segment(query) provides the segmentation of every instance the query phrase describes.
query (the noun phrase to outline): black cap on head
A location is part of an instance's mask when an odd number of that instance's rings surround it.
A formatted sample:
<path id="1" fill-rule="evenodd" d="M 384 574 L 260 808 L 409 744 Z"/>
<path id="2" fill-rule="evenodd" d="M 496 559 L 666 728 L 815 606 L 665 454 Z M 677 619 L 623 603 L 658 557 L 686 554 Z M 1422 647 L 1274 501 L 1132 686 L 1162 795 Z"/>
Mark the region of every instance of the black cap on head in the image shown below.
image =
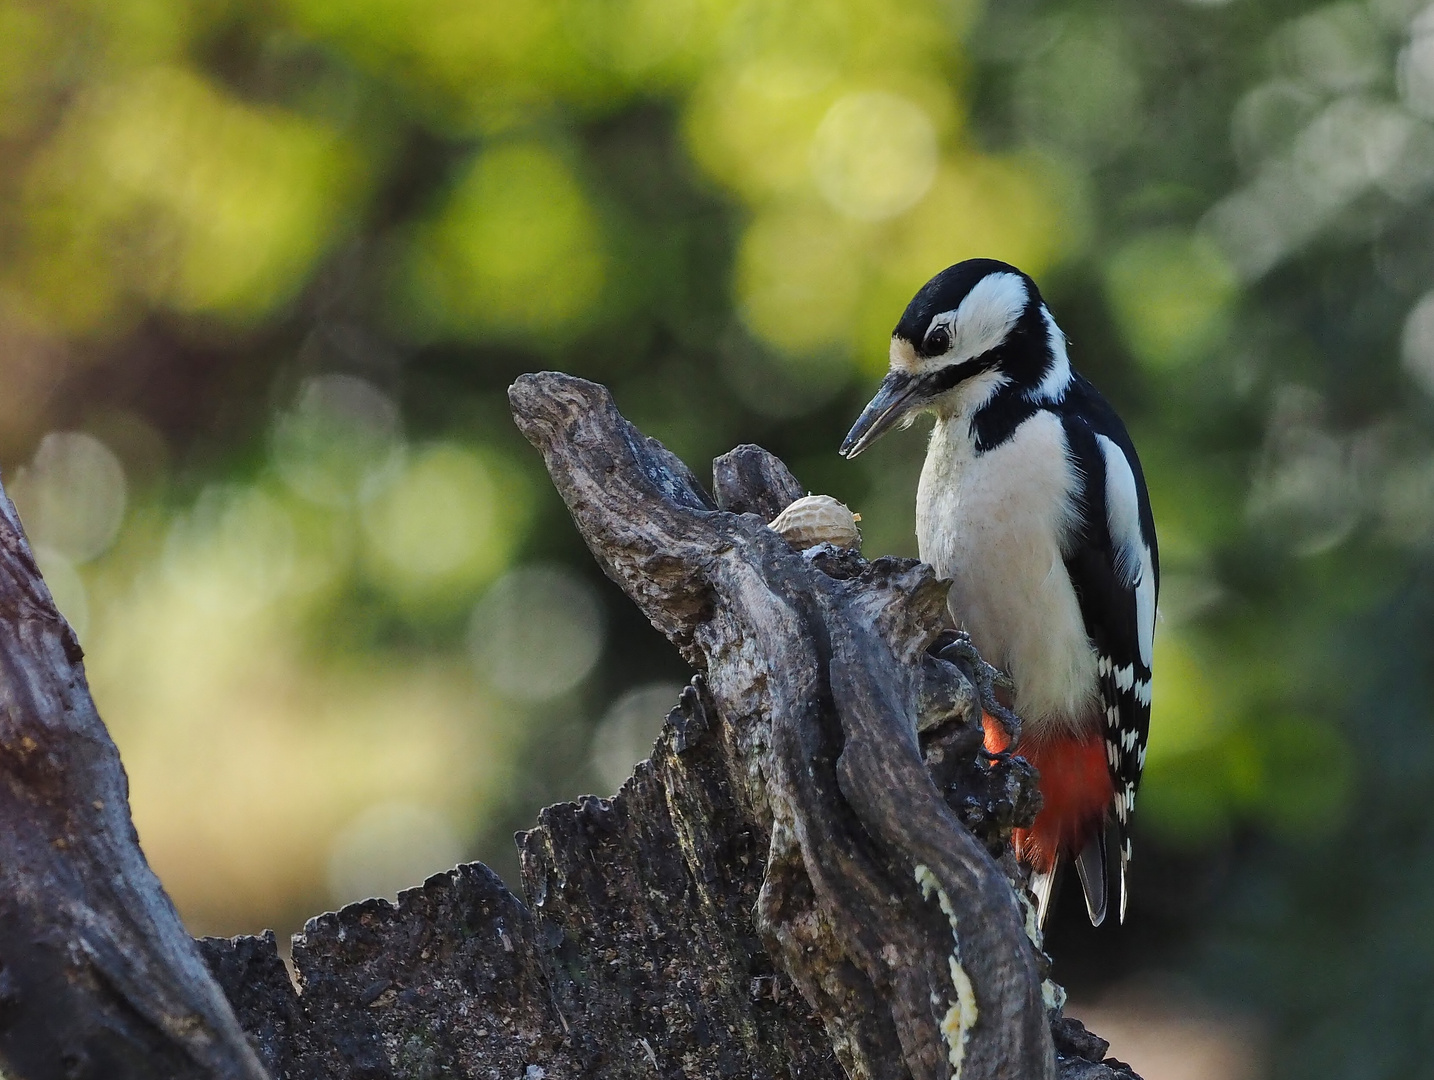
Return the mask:
<path id="1" fill-rule="evenodd" d="M 1025 283 L 1030 297 L 1039 303 L 1040 297 L 1034 282 L 1020 270 L 1003 261 L 985 258 L 977 258 L 963 261 L 947 268 L 930 279 L 909 303 L 892 334 L 909 342 L 921 353 L 926 331 L 933 317 L 943 312 L 954 310 L 978 282 L 993 273 L 1009 273 L 1020 277 Z"/>

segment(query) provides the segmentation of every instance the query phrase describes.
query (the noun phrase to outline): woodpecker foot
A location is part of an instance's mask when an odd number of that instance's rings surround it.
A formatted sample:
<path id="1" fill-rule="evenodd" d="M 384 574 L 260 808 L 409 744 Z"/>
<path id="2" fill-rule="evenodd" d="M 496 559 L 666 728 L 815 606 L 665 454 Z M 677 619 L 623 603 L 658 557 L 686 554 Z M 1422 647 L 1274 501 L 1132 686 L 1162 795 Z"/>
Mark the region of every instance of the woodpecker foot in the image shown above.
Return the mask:
<path id="1" fill-rule="evenodd" d="M 977 690 L 979 701 L 984 712 L 997 722 L 1008 740 L 1005 748 L 999 752 L 983 751 L 989 760 L 1006 761 L 1019 742 L 1021 731 L 1021 720 L 1002 702 L 1003 695 L 1008 701 L 1014 692 L 1014 685 L 1009 676 L 984 660 L 979 654 L 969 636 L 963 631 L 948 630 L 942 633 L 931 647 L 937 657 L 958 667 L 971 681 Z"/>

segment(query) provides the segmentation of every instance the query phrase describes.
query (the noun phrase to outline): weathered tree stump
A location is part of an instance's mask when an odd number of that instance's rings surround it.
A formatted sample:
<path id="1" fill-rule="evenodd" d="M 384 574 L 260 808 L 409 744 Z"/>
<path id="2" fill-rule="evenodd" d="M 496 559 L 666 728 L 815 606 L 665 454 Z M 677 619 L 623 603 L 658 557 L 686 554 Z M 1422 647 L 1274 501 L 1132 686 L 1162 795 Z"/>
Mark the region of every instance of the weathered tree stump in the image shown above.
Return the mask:
<path id="1" fill-rule="evenodd" d="M 984 669 L 973 656 L 956 666 L 926 651 L 943 627 L 944 591 L 928 567 L 909 560 L 865 560 L 827 545 L 799 552 L 765 524 L 802 490 L 776 458 L 745 447 L 717 461 L 713 500 L 674 456 L 623 421 L 601 386 L 549 373 L 520 379 L 510 392 L 517 423 L 541 452 L 593 555 L 697 669 L 652 753 L 615 797 L 550 807 L 520 840 L 523 900 L 477 863 L 434 876 L 393 903 L 374 899 L 314 918 L 294 942 L 295 990 L 271 935 L 199 943 L 261 1061 L 281 1078 L 792 1078 L 1037 1078 L 1133 1080 L 1124 1065 L 1101 1061 L 1106 1044 L 1058 1015 L 1059 989 L 1042 981 L 1045 962 L 1001 859 L 1011 828 L 1032 814 L 1032 773 L 1021 759 L 987 760 L 980 746 Z M 124 1059 L 107 1076 L 195 1076 L 193 1037 L 149 1022 L 166 1054 L 145 1070 Z M 10 1079 L 69 1075 L 49 1058 L 13 1055 L 0 992 L 0 1053 Z M 54 954 L 0 928 L 0 961 L 50 972 Z M 52 672 L 73 664 L 47 596 L 35 600 L 56 639 L 45 656 Z M 59 1009 L 69 998 L 32 979 L 27 1009 Z M 78 814 L 94 795 L 73 784 L 52 801 Z M 22 644 L 5 635 L 24 622 L 12 614 L 0 632 L 0 662 L 9 663 Z M 80 876 L 134 868 L 97 857 Z M 14 578 L 33 592 L 39 580 L 28 560 Z M 230 1071 L 217 1054 L 203 1075 L 263 1075 Z"/>
<path id="2" fill-rule="evenodd" d="M 117 1077 L 215 1077 L 261 1080 L 266 1074 L 141 851 L 129 813 L 127 780 L 116 749 L 97 713 L 84 676 L 81 649 L 41 578 L 11 501 L 0 492 L 0 1068 L 10 1080 L 110 1080 Z"/>

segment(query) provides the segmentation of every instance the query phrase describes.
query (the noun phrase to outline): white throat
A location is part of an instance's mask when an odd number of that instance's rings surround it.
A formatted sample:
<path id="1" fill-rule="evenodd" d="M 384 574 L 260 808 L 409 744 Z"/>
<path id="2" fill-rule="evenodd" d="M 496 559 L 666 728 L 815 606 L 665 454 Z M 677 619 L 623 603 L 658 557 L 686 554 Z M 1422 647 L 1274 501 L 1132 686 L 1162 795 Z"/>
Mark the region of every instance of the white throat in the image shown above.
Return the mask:
<path id="1" fill-rule="evenodd" d="M 960 386 L 934 400 L 932 407 L 938 418 L 938 423 L 948 425 L 950 429 L 948 437 L 974 440 L 971 430 L 971 420 L 1001 389 L 1009 384 L 1010 378 L 994 368 L 964 381 Z"/>

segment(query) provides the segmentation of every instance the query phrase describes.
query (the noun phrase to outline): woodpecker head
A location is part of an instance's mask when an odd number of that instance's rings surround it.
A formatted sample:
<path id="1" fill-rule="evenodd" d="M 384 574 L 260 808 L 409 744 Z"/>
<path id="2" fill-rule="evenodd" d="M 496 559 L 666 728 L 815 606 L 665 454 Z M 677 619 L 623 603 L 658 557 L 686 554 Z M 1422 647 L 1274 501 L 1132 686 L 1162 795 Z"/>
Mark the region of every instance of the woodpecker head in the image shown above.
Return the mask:
<path id="1" fill-rule="evenodd" d="M 891 338 L 889 373 L 845 439 L 840 451 L 846 458 L 854 458 L 894 425 L 923 411 L 956 411 L 963 405 L 976 408 L 1005 388 L 1034 401 L 1060 401 L 1071 379 L 1064 336 L 1045 307 L 1034 281 L 1011 265 L 992 259 L 971 259 L 952 266 L 932 278 L 909 303 Z"/>

